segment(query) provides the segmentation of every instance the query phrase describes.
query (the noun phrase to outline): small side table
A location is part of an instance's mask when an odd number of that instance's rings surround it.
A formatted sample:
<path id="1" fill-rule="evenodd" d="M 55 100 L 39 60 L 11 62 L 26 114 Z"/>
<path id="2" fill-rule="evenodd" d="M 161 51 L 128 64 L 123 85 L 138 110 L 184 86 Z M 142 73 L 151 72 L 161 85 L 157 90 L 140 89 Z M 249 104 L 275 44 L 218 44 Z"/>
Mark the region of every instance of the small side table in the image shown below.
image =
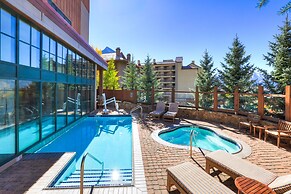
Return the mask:
<path id="1" fill-rule="evenodd" d="M 257 125 L 253 125 L 254 133 L 254 137 L 256 133 L 256 130 L 259 130 L 259 139 L 261 139 L 262 132 L 266 129 L 265 128 L 264 126 Z"/>
<path id="2" fill-rule="evenodd" d="M 242 193 L 243 194 L 276 194 L 271 188 L 264 184 L 253 179 L 252 179 L 245 177 L 237 177 L 235 180 L 235 184 L 238 189 L 238 194 Z"/>

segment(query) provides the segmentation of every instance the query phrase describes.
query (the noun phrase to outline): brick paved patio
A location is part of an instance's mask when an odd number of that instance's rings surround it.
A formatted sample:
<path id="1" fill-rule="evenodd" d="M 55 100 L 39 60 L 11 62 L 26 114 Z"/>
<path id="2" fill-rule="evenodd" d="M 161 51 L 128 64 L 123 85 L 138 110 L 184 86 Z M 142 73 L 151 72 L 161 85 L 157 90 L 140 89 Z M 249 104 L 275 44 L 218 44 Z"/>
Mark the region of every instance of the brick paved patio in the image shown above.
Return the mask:
<path id="1" fill-rule="evenodd" d="M 166 190 L 166 168 L 186 161 L 197 162 L 203 167 L 205 167 L 205 160 L 201 153 L 193 152 L 193 157 L 195 161 L 189 158 L 189 154 L 188 150 L 170 147 L 160 144 L 154 140 L 151 136 L 152 131 L 173 125 L 171 123 L 167 123 L 160 121 L 155 121 L 145 120 L 143 125 L 140 126 L 140 137 L 144 164 L 145 174 L 147 183 L 148 193 L 168 193 Z M 252 150 L 252 154 L 248 157 L 246 159 L 253 163 L 271 171 L 279 175 L 291 174 L 291 150 L 289 144 L 282 144 L 282 148 L 276 148 L 275 139 L 269 138 L 270 140 L 267 142 L 260 140 L 244 131 L 245 130 L 240 131 L 236 128 L 231 127 L 218 124 L 192 120 L 184 120 L 180 123 L 192 123 L 215 128 L 220 129 L 227 135 L 241 140 L 251 146 Z M 237 191 L 232 178 L 224 174 L 218 174 L 223 183 L 234 191 Z M 179 193 L 176 189 L 172 193 Z M 218 180 L 217 176 L 215 176 Z"/>
<path id="2" fill-rule="evenodd" d="M 166 168 L 186 161 L 190 161 L 197 165 L 200 164 L 204 169 L 205 165 L 205 160 L 201 153 L 193 152 L 193 161 L 189 156 L 188 150 L 169 147 L 161 144 L 157 142 L 151 137 L 151 133 L 155 130 L 164 128 L 173 124 L 171 123 L 166 123 L 159 120 L 152 121 L 147 119 L 139 126 L 139 133 L 147 187 L 149 193 L 168 193 L 166 190 Z M 214 123 L 192 120 L 183 120 L 179 123 L 193 123 L 222 130 L 227 135 L 241 140 L 251 146 L 252 150 L 252 154 L 248 157 L 246 159 L 254 163 L 279 175 L 291 174 L 291 149 L 289 144 L 282 144 L 282 148 L 277 148 L 275 139 L 269 138 L 269 142 L 265 142 L 251 135 L 244 131 L 239 131 L 235 128 Z M 36 185 L 37 182 L 42 179 L 46 179 L 44 175 L 49 168 L 63 157 L 68 157 L 63 154 L 47 154 L 35 157 L 27 157 L 0 174 L 0 193 L 23 193 L 29 191 L 28 193 L 34 193 L 33 190 L 36 186 L 39 187 L 42 185 Z M 219 174 L 219 179 L 216 175 L 217 180 L 221 179 L 224 184 L 236 192 L 236 189 L 232 178 L 224 174 Z M 42 193 L 79 193 L 78 189 L 73 190 L 69 189 L 57 191 L 47 190 Z M 114 190 L 106 189 L 95 189 L 93 193 L 110 193 Z M 121 189 L 114 191 L 115 192 L 122 193 L 135 192 L 129 189 L 129 191 Z M 90 193 L 93 191 L 86 188 L 85 193 Z M 176 189 L 170 193 L 179 193 Z M 214 177 L 216 173 L 212 173 Z"/>

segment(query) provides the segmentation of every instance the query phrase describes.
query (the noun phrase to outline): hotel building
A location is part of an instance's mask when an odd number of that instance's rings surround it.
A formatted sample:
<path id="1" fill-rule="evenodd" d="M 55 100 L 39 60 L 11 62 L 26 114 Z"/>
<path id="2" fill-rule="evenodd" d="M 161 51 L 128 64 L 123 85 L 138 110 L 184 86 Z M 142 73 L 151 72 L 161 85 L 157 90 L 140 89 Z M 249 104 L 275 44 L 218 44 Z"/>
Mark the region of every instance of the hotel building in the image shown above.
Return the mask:
<path id="1" fill-rule="evenodd" d="M 107 63 L 88 45 L 89 29 L 89 13 L 90 7 L 89 0 L 76 0 L 72 1 L 56 0 L 0 0 L 0 145 L 0 165 L 20 155 L 33 146 L 92 111 L 95 107 L 96 92 L 95 85 L 95 71 L 100 70 L 100 80 L 102 80 L 102 70 L 107 69 Z"/>

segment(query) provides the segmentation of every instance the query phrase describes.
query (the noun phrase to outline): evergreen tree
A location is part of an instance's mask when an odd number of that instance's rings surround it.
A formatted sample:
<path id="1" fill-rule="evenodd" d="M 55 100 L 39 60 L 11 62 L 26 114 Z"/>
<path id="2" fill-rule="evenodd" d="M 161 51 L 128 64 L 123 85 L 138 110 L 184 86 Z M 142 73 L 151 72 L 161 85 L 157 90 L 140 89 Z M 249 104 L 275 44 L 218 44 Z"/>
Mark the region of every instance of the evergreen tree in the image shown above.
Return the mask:
<path id="1" fill-rule="evenodd" d="M 150 103 L 151 103 L 152 88 L 153 86 L 156 90 L 157 89 L 160 87 L 160 83 L 157 77 L 156 73 L 153 68 L 153 65 L 148 55 L 145 61 L 145 64 L 142 69 L 142 74 L 140 80 L 140 88 L 145 91 L 145 102 Z M 155 95 L 158 95 L 156 92 Z"/>
<path id="2" fill-rule="evenodd" d="M 119 82 L 118 84 L 119 77 L 117 76 L 118 72 L 115 68 L 114 61 L 115 60 L 111 59 L 108 64 L 108 70 L 104 72 L 104 74 L 103 87 L 107 89 L 117 89 L 121 88 L 119 86 Z"/>
<path id="3" fill-rule="evenodd" d="M 212 58 L 209 54 L 207 50 L 206 50 L 203 55 L 203 59 L 201 60 L 200 61 L 201 70 L 198 74 L 197 81 L 197 86 L 199 87 L 199 91 L 202 92 L 209 92 L 213 91 L 215 85 L 216 87 L 217 83 L 217 78 L 215 73 L 216 69 L 214 68 L 213 67 L 213 62 Z M 213 99 L 208 95 L 203 95 L 201 99 L 199 100 L 201 103 L 202 107 L 207 107 L 209 108 L 213 103 Z"/>
<path id="4" fill-rule="evenodd" d="M 224 59 L 225 63 L 221 63 L 223 70 L 218 70 L 220 75 L 219 78 L 222 83 L 221 86 L 222 89 L 227 92 L 230 93 L 234 92 L 236 86 L 239 88 L 240 92 L 247 92 L 253 89 L 253 85 L 255 81 L 250 79 L 252 78 L 255 69 L 254 68 L 249 62 L 251 55 L 249 55 L 245 56 L 245 46 L 240 42 L 238 37 L 236 36 L 233 41 L 232 46 L 229 53 L 227 53 L 225 58 Z"/>
<path id="5" fill-rule="evenodd" d="M 268 65 L 274 68 L 270 75 L 272 76 L 271 80 L 274 80 L 274 84 L 267 89 L 275 88 L 278 91 L 272 91 L 278 93 L 283 93 L 286 85 L 291 85 L 291 28 L 290 21 L 287 16 L 283 27 L 279 27 L 281 34 L 276 35 L 274 36 L 275 42 L 269 42 L 270 53 L 269 51 L 267 54 L 268 55 L 264 55 L 264 59 L 266 60 Z"/>
<path id="6" fill-rule="evenodd" d="M 281 7 L 279 13 L 282 14 L 286 13 L 291 11 L 291 3 L 289 0 L 289 2 L 285 4 L 285 5 Z M 269 1 L 270 0 L 259 0 L 258 3 L 257 7 L 260 8 L 266 5 Z"/>
<path id="7" fill-rule="evenodd" d="M 122 79 L 123 79 L 122 82 L 124 88 L 129 90 L 133 90 L 138 87 L 138 69 L 134 61 L 132 60 L 126 67 L 124 71 L 124 75 Z"/>

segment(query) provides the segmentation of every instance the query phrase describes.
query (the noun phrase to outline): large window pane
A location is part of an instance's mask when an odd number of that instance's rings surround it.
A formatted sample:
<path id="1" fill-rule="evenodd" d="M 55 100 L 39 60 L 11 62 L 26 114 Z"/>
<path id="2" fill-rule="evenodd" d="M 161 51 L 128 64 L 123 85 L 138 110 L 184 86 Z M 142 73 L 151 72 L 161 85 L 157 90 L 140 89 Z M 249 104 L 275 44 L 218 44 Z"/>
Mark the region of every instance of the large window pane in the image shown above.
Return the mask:
<path id="1" fill-rule="evenodd" d="M 81 85 L 77 85 L 76 87 L 77 93 L 75 100 L 76 99 L 75 107 L 76 111 L 76 118 L 79 118 L 81 115 L 81 97 L 82 97 L 81 95 L 82 87 Z"/>
<path id="2" fill-rule="evenodd" d="M 75 119 L 75 108 L 76 104 L 74 103 L 75 95 L 76 97 L 75 85 L 69 85 L 69 89 L 67 102 L 67 106 L 66 106 L 68 110 L 68 123 L 70 123 L 74 121 Z"/>
<path id="3" fill-rule="evenodd" d="M 48 53 L 44 51 L 43 50 L 42 59 L 42 69 L 49 70 L 49 53 Z"/>
<path id="4" fill-rule="evenodd" d="M 68 73 L 69 75 L 73 75 L 74 71 L 73 73 L 73 52 L 69 50 L 68 53 L 68 58 L 67 56 L 68 63 L 67 61 L 68 65 Z"/>
<path id="5" fill-rule="evenodd" d="M 19 20 L 19 39 L 22 41 L 30 44 L 30 29 L 31 29 L 30 25 L 29 25 L 21 20 Z"/>
<path id="6" fill-rule="evenodd" d="M 15 39 L 10 37 L 3 34 L 1 34 L 1 60 L 3 61 L 12 62 L 10 63 L 15 63 L 15 62 L 16 54 L 15 56 L 16 50 L 16 43 Z"/>
<path id="7" fill-rule="evenodd" d="M 2 9 L 1 10 L 1 32 L 5 33 L 13 37 L 15 37 L 16 31 L 16 18 L 13 16 L 8 12 Z"/>
<path id="8" fill-rule="evenodd" d="M 50 52 L 51 54 L 56 55 L 56 42 L 54 40 L 50 39 Z"/>
<path id="9" fill-rule="evenodd" d="M 57 129 L 58 129 L 62 128 L 66 126 L 66 114 L 67 116 L 66 109 L 67 107 L 69 102 L 67 102 L 67 97 L 65 84 L 57 84 Z"/>
<path id="10" fill-rule="evenodd" d="M 50 54 L 50 65 L 49 70 L 51 71 L 55 71 L 56 67 L 56 60 L 55 55 Z"/>
<path id="11" fill-rule="evenodd" d="M 43 39 L 42 40 L 43 46 L 43 50 L 47 51 L 48 53 L 49 51 L 49 47 L 50 49 L 49 44 L 50 40 L 49 37 L 44 34 L 43 35 Z"/>
<path id="12" fill-rule="evenodd" d="M 42 86 L 42 136 L 43 138 L 47 136 L 55 131 L 55 84 L 53 83 L 43 83 Z"/>
<path id="13" fill-rule="evenodd" d="M 38 48 L 32 47 L 31 48 L 31 67 L 34 67 L 39 68 L 40 64 L 40 52 Z"/>
<path id="14" fill-rule="evenodd" d="M 30 66 L 30 46 L 28 44 L 21 42 L 19 42 L 19 64 L 23 65 Z"/>
<path id="15" fill-rule="evenodd" d="M 2 163 L 9 158 L 15 154 L 15 112 L 14 108 L 15 88 L 15 81 L 13 80 L 1 80 L 0 78 L 0 140 L 1 144 L 0 149 L 0 163 Z"/>
<path id="16" fill-rule="evenodd" d="M 57 46 L 58 44 L 57 48 L 57 52 L 58 52 L 57 56 L 60 57 L 62 57 L 63 46 L 62 45 L 58 43 Z"/>
<path id="17" fill-rule="evenodd" d="M 38 48 L 40 48 L 40 32 L 34 28 L 31 28 L 32 31 L 31 42 L 32 45 Z"/>
<path id="18" fill-rule="evenodd" d="M 39 140 L 39 95 L 39 84 L 38 82 L 26 81 L 21 81 L 20 79 L 19 84 L 19 138 L 19 150 L 22 151 L 28 147 L 35 143 Z"/>

